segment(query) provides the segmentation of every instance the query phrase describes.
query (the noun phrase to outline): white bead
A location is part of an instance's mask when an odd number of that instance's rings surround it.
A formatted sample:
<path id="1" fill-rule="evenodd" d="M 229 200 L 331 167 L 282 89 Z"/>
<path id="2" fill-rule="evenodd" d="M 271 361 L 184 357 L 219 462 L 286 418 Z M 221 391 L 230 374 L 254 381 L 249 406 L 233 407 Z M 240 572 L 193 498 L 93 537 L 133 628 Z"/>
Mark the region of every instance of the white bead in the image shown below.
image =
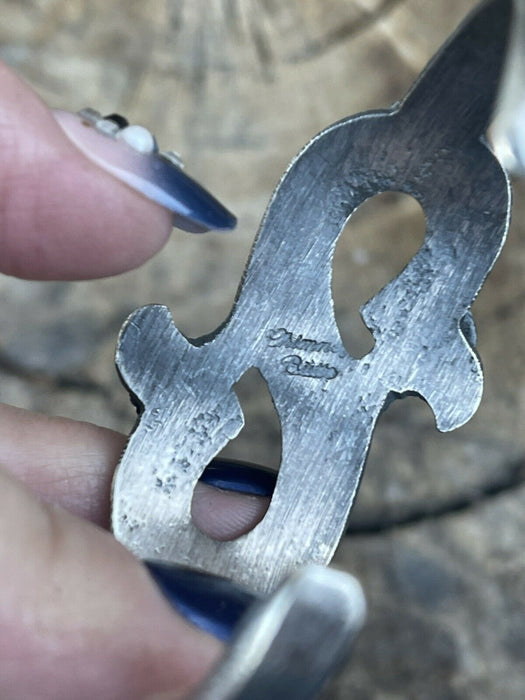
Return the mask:
<path id="1" fill-rule="evenodd" d="M 118 131 L 116 135 L 116 138 L 125 142 L 135 150 L 141 153 L 152 153 L 157 151 L 157 144 L 154 136 L 144 127 L 137 125 L 131 125 Z"/>

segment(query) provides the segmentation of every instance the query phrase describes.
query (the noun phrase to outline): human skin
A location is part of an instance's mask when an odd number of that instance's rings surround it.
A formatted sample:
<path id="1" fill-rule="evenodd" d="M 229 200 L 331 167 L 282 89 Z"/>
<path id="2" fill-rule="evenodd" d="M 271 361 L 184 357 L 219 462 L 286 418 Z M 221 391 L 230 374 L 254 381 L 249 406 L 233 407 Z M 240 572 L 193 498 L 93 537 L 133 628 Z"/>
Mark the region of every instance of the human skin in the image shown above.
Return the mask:
<path id="1" fill-rule="evenodd" d="M 122 435 L 100 427 L 67 419 L 41 416 L 6 405 L 0 407 L 0 697 L 4 700 L 91 700 L 134 699 L 169 700 L 185 696 L 206 674 L 223 651 L 219 642 L 189 624 L 169 607 L 143 566 L 108 533 L 109 489 L 113 472 L 126 440 Z M 140 265 L 162 247 L 171 232 L 171 215 L 93 164 L 69 142 L 45 104 L 7 68 L 0 64 L 0 272 L 28 279 L 87 279 L 116 274 Z M 195 495 L 194 512 L 205 530 L 218 536 L 229 529 L 231 517 L 249 524 L 259 519 L 267 506 L 266 499 L 229 494 L 201 485 Z"/>

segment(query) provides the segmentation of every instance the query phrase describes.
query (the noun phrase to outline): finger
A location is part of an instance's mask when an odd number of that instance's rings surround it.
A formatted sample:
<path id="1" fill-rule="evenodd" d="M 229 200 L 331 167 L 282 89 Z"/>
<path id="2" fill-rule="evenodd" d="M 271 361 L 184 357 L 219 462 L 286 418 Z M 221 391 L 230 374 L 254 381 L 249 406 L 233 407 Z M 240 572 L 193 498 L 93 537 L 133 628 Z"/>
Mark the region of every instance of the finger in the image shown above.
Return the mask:
<path id="1" fill-rule="evenodd" d="M 268 509 L 270 502 L 270 497 L 250 495 L 232 492 L 210 486 L 199 482 L 195 489 L 192 501 L 191 512 L 193 522 L 200 530 L 214 539 L 221 541 L 233 540 L 250 531 L 262 520 Z"/>
<path id="2" fill-rule="evenodd" d="M 222 651 L 219 643 L 187 623 L 169 608 L 143 567 L 107 533 L 53 506 L 40 502 L 11 477 L 0 472 L 0 570 L 2 574 L 2 589 L 0 595 L 0 697 L 4 700 L 35 698 L 42 700 L 140 699 L 147 697 L 179 698 L 184 696 L 207 671 Z"/>
<path id="3" fill-rule="evenodd" d="M 277 476 L 276 472 L 254 465 L 219 458 L 214 460 L 208 465 L 194 491 L 191 509 L 192 520 L 201 531 L 215 539 L 226 541 L 235 539 L 253 529 L 264 517 L 269 507 L 276 483 Z"/>
<path id="4" fill-rule="evenodd" d="M 0 405 L 0 443 L 2 447 L 0 465 L 21 480 L 43 499 L 58 504 L 73 513 L 105 527 L 109 525 L 110 493 L 113 474 L 126 443 L 126 438 L 119 433 L 87 423 L 61 418 L 51 418 L 6 405 Z M 275 478 L 265 470 L 248 468 L 222 461 L 219 466 L 209 472 L 205 483 L 198 484 L 193 495 L 192 516 L 197 527 L 215 539 L 224 540 L 233 539 L 250 530 L 263 518 L 268 508 Z"/>
<path id="5" fill-rule="evenodd" d="M 104 527 L 109 525 L 110 488 L 114 469 L 124 448 L 126 440 L 124 436 L 116 432 L 87 423 L 74 421 L 70 419 L 49 417 L 10 406 L 0 404 L 0 443 L 2 447 L 0 466 L 11 473 L 32 489 L 40 498 L 63 507 L 72 513 Z"/>
<path id="6" fill-rule="evenodd" d="M 172 229 L 172 215 L 165 209 L 147 199 L 89 160 L 67 137 L 50 110 L 30 89 L 4 65 L 0 63 L 0 234 L 2 248 L 0 271 L 25 278 L 56 279 L 92 278 L 119 273 L 139 265 L 163 246 Z"/>

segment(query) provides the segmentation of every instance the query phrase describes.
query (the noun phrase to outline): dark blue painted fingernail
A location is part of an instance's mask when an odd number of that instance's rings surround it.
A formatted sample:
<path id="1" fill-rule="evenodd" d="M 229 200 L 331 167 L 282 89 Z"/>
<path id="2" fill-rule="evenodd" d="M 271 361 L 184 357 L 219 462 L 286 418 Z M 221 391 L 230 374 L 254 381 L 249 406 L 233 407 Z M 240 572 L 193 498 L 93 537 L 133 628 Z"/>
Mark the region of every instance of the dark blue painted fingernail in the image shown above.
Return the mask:
<path id="1" fill-rule="evenodd" d="M 191 232 L 200 233 L 213 229 L 220 230 L 229 230 L 235 227 L 236 219 L 224 206 L 203 187 L 183 171 L 179 157 L 171 152 L 159 152 L 155 138 L 146 128 L 136 125 L 129 125 L 121 115 L 114 114 L 103 117 L 96 110 L 86 109 L 76 114 L 59 110 L 54 111 L 55 117 L 70 140 L 91 160 L 129 186 L 172 212 L 174 226 Z"/>
<path id="2" fill-rule="evenodd" d="M 214 459 L 202 474 L 200 482 L 225 490 L 248 495 L 271 497 L 274 491 L 277 477 L 277 472 L 255 465 L 250 465 L 232 460 Z"/>
<path id="3" fill-rule="evenodd" d="M 145 564 L 159 588 L 172 607 L 198 627 L 222 641 L 229 642 L 236 626 L 246 611 L 258 598 L 247 590 L 225 579 L 187 568 L 148 560 Z"/>
<path id="4" fill-rule="evenodd" d="M 174 210 L 174 226 L 190 232 L 201 233 L 211 230 L 232 230 L 236 225 L 237 221 L 234 215 L 227 210 L 222 204 L 197 182 L 180 170 L 160 160 L 156 163 L 157 175 L 163 186 L 170 194 L 174 201 L 178 205 L 178 209 Z"/>

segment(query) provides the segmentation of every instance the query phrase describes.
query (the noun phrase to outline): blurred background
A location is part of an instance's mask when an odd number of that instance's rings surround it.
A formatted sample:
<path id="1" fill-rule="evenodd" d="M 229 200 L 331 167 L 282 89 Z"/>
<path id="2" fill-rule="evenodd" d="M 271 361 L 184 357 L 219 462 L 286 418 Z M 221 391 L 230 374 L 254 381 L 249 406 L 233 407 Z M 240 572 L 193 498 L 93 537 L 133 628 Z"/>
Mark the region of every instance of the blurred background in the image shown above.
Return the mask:
<path id="1" fill-rule="evenodd" d="M 236 233 L 193 236 L 175 231 L 165 250 L 141 269 L 112 279 L 86 283 L 35 283 L 0 277 L 0 400 L 27 408 L 91 421 L 129 433 L 135 414 L 113 368 L 116 334 L 130 310 L 153 301 L 169 305 L 178 328 L 191 338 L 214 330 L 228 314 L 259 222 L 272 191 L 292 156 L 320 129 L 349 114 L 388 105 L 402 96 L 436 49 L 475 3 L 467 0 L 218 0 L 1 0 L 0 57 L 20 73 L 51 106 L 72 110 L 90 106 L 104 113 L 118 112 L 154 131 L 162 148 L 179 150 L 188 170 L 240 217 Z M 525 697 L 525 465 L 525 259 L 524 186 L 515 186 L 513 221 L 508 243 L 473 309 L 486 376 L 485 395 L 477 415 L 466 427 L 445 436 L 437 433 L 429 407 L 415 399 L 400 400 L 381 418 L 350 527 L 333 564 L 359 576 L 369 600 L 369 618 L 351 663 L 327 695 L 333 699 L 451 700 Z M 359 307 L 402 269 L 422 242 L 425 228 L 423 212 L 411 197 L 387 193 L 364 204 L 344 230 L 336 251 L 333 286 L 337 320 L 348 351 L 362 357 L 373 343 L 359 316 Z M 264 384 L 254 371 L 238 387 L 247 426 L 225 453 L 276 468 L 279 464 L 280 427 Z"/>

